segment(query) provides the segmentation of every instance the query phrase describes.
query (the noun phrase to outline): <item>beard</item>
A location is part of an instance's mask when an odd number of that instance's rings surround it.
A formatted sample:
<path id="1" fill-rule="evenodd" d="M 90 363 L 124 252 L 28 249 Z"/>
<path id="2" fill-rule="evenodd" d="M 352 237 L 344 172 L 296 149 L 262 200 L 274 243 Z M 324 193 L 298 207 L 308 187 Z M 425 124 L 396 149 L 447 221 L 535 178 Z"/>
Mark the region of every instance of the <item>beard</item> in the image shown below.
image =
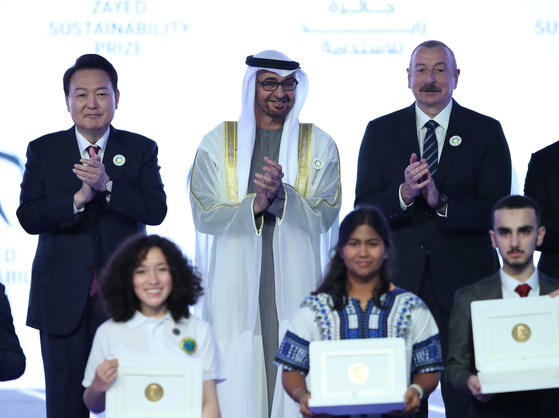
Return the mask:
<path id="1" fill-rule="evenodd" d="M 522 270 L 532 264 L 532 257 L 529 257 L 517 259 L 511 259 L 507 257 L 502 257 L 503 259 L 503 263 L 516 270 Z"/>

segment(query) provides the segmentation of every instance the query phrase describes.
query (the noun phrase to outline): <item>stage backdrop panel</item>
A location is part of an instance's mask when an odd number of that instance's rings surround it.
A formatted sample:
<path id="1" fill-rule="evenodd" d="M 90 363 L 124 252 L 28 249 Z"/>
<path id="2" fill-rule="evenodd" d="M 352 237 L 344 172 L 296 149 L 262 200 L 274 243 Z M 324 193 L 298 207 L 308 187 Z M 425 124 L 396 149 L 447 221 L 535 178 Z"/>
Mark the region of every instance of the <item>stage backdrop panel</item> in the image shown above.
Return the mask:
<path id="1" fill-rule="evenodd" d="M 514 192 L 521 192 L 530 154 L 558 139 L 555 123 L 559 110 L 555 99 L 559 94 L 555 73 L 559 67 L 559 3 L 546 0 L 443 1 L 305 0 L 277 2 L 217 0 L 213 1 L 173 0 L 0 0 L 0 74 L 3 98 L 0 102 L 0 168 L 2 176 L 0 191 L 0 281 L 6 284 L 16 326 L 28 359 L 28 368 L 22 379 L 0 384 L 0 388 L 42 388 L 43 378 L 38 333 L 25 325 L 31 265 L 37 237 L 27 235 L 20 227 L 15 216 L 27 143 L 46 133 L 70 128 L 72 123 L 64 101 L 61 76 L 80 54 L 95 52 L 104 55 L 118 68 L 121 99 L 113 125 L 143 134 L 158 141 L 161 172 L 168 197 L 169 214 L 162 225 L 149 230 L 174 239 L 191 258 L 194 251 L 194 233 L 187 190 L 187 178 L 197 147 L 203 135 L 223 120 L 236 120 L 240 112 L 242 79 L 245 71 L 245 56 L 267 49 L 279 49 L 300 63 L 310 79 L 310 93 L 300 119 L 317 124 L 338 142 L 341 159 L 343 190 L 342 216 L 353 207 L 357 155 L 367 121 L 411 104 L 414 98 L 407 86 L 406 70 L 413 47 L 427 39 L 444 40 L 455 52 L 461 73 L 455 97 L 462 105 L 500 119 L 509 142 L 514 164 Z"/>

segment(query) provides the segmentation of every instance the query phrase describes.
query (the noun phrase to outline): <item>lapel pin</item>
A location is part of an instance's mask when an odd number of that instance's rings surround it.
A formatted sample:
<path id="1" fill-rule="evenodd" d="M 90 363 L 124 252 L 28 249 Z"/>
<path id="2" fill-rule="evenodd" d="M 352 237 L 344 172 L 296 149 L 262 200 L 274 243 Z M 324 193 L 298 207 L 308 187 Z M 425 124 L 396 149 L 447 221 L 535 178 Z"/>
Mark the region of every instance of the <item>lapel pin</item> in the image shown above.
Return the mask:
<path id="1" fill-rule="evenodd" d="M 120 154 L 118 154 L 113 157 L 113 163 L 114 165 L 119 167 L 125 164 L 125 160 L 126 161 L 124 156 Z"/>
<path id="2" fill-rule="evenodd" d="M 322 159 L 318 158 L 315 158 L 313 161 L 313 168 L 317 170 L 321 170 L 323 167 L 323 163 Z"/>
<path id="3" fill-rule="evenodd" d="M 456 134 L 449 139 L 449 143 L 450 145 L 455 147 L 460 145 L 462 141 L 462 138 Z"/>

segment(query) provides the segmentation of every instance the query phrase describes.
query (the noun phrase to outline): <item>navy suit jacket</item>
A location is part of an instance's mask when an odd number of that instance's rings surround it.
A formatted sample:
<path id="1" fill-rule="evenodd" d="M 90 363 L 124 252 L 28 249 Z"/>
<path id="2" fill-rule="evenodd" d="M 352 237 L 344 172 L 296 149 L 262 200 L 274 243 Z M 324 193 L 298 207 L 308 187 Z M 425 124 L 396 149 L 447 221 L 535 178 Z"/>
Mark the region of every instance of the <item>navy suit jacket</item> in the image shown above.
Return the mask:
<path id="1" fill-rule="evenodd" d="M 26 363 L 26 359 L 20 344 L 14 328 L 12 315 L 8 299 L 5 293 L 5 289 L 4 285 L 0 283 L 0 381 L 12 380 L 21 376 L 25 369 Z"/>
<path id="2" fill-rule="evenodd" d="M 559 141 L 533 154 L 529 163 L 528 169 L 525 181 L 524 191 L 525 195 L 532 197 L 540 206 L 542 213 L 542 223 L 546 228 L 546 233 L 543 244 L 538 248 L 541 252 L 538 269 L 553 277 L 559 277 Z"/>
<path id="3" fill-rule="evenodd" d="M 433 177 L 439 192 L 448 195 L 448 218 L 439 217 L 422 196 L 418 196 L 411 207 L 404 211 L 400 208 L 399 187 L 404 182 L 404 170 L 409 164 L 411 153 L 420 155 L 416 126 L 415 103 L 409 107 L 371 121 L 368 125 L 360 149 L 358 167 L 355 205 L 374 204 L 381 208 L 391 225 L 396 256 L 394 283 L 418 294 L 426 263 L 429 264 L 437 298 L 443 309 L 449 313 L 452 306 L 454 293 L 458 288 L 473 283 L 477 278 L 487 276 L 495 272 L 499 267 L 497 254 L 492 247 L 488 233 L 491 223 L 491 209 L 499 198 L 510 193 L 511 179 L 511 163 L 509 149 L 500 123 L 494 119 L 464 108 L 454 101 L 438 169 Z M 454 136 L 461 137 L 460 145 L 452 146 L 448 140 Z"/>
<path id="4" fill-rule="evenodd" d="M 94 267 L 99 277 L 105 263 L 120 243 L 129 236 L 146 231 L 146 225 L 156 225 L 162 223 L 167 211 L 166 198 L 160 176 L 157 157 L 158 149 L 154 141 L 137 134 L 115 129 L 111 126 L 103 161 L 106 172 L 113 182 L 112 194 L 108 203 L 105 194 L 98 193 L 95 199 L 86 204 L 84 211 L 77 214 L 73 214 L 73 196 L 81 188 L 81 182 L 72 171 L 73 165 L 81 158 L 74 127 L 66 131 L 49 134 L 30 142 L 27 151 L 27 161 L 21 187 L 20 206 L 17 211 L 18 219 L 27 233 L 40 235 L 33 264 L 27 324 L 44 332 L 55 335 L 67 335 L 75 329 L 83 313 L 88 296 Z M 115 163 L 114 158 L 119 155 L 124 157 L 124 164 Z"/>
<path id="5" fill-rule="evenodd" d="M 506 394 L 496 394 L 490 401 L 485 403 L 479 402 L 472 397 L 467 386 L 467 381 L 470 375 L 478 373 L 475 364 L 470 303 L 479 300 L 502 299 L 502 286 L 499 272 L 493 275 L 464 288 L 457 290 L 455 298 L 455 304 L 452 311 L 449 325 L 450 337 L 448 358 L 445 367 L 445 376 L 453 388 L 470 398 L 471 402 L 469 417 L 483 417 L 507 416 L 512 416 L 513 408 L 517 408 L 522 405 L 521 399 L 523 392 L 517 392 L 510 396 Z M 547 391 L 540 391 L 544 396 L 543 407 L 544 411 L 539 416 L 543 417 L 554 416 L 545 414 L 545 408 L 554 408 L 552 413 L 556 413 L 559 406 L 559 389 L 553 392 Z M 540 295 L 548 294 L 559 288 L 559 281 L 546 276 L 539 271 Z M 510 404 L 518 401 L 519 405 Z M 547 409 L 547 413 L 553 410 Z"/>

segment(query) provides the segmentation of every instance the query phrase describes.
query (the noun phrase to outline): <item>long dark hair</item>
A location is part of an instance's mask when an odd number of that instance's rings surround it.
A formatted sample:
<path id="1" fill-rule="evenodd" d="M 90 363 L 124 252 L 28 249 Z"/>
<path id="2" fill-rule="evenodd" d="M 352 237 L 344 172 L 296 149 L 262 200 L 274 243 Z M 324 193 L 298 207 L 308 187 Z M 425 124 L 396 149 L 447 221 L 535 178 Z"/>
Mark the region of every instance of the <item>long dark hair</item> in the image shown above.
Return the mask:
<path id="1" fill-rule="evenodd" d="M 141 306 L 140 301 L 134 292 L 133 283 L 134 271 L 146 257 L 150 249 L 155 247 L 160 248 L 168 264 L 172 278 L 172 290 L 166 301 L 166 305 L 173 319 L 177 321 L 183 317 L 189 318 L 189 306 L 194 305 L 203 293 L 201 280 L 188 260 L 174 242 L 157 235 L 147 235 L 139 234 L 132 237 L 123 242 L 112 256 L 104 270 L 101 277 L 101 288 L 106 310 L 110 317 L 117 322 L 123 322 L 131 319 L 136 311 L 140 311 Z"/>
<path id="2" fill-rule="evenodd" d="M 375 305 L 382 310 L 381 296 L 388 292 L 390 288 L 392 273 L 390 267 L 393 259 L 392 248 L 391 232 L 387 221 L 383 214 L 374 206 L 369 205 L 358 207 L 347 215 L 340 225 L 338 242 L 335 249 L 335 253 L 331 260 L 327 271 L 323 281 L 316 291 L 311 294 L 325 293 L 329 294 L 333 299 L 334 309 L 338 310 L 343 308 L 347 302 L 347 269 L 341 254 L 350 237 L 356 228 L 362 225 L 368 225 L 374 229 L 379 235 L 383 241 L 385 248 L 387 258 L 383 263 L 379 272 L 380 280 L 379 284 L 374 292 L 373 299 Z"/>

